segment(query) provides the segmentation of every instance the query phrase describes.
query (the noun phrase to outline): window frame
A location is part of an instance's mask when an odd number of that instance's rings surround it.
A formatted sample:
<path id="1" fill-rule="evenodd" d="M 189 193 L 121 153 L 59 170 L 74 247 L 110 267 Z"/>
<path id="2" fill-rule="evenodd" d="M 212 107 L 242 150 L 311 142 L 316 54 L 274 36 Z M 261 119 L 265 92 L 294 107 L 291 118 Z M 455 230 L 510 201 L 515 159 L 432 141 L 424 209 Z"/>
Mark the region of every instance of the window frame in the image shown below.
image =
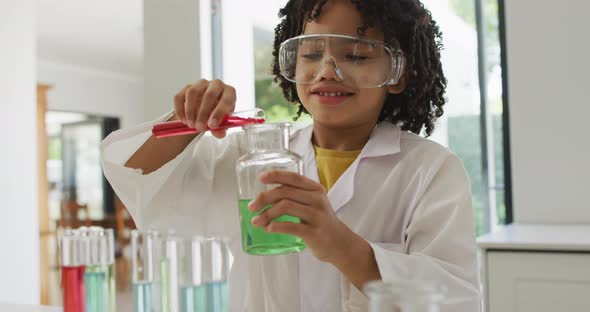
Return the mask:
<path id="1" fill-rule="evenodd" d="M 504 0 L 496 0 L 498 4 L 498 24 L 500 51 L 501 83 L 502 87 L 502 136 L 504 185 L 498 185 L 495 181 L 495 159 L 489 155 L 493 154 L 493 132 L 491 128 L 491 120 L 488 112 L 486 58 L 485 16 L 484 14 L 485 0 L 473 0 L 475 5 L 476 26 L 478 42 L 478 68 L 480 99 L 480 129 L 481 137 L 483 198 L 485 232 L 493 231 L 496 224 L 497 216 L 496 191 L 504 191 L 505 217 L 505 224 L 513 223 L 512 190 L 510 145 L 509 111 L 508 94 L 508 85 L 506 55 L 506 39 L 504 5 Z"/>

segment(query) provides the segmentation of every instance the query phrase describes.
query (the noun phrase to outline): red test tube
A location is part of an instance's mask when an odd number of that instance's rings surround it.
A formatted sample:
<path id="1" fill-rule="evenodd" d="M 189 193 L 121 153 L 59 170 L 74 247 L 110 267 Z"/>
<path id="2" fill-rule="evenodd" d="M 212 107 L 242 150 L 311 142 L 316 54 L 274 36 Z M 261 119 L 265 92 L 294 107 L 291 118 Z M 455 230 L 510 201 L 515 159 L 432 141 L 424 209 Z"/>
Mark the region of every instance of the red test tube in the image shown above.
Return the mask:
<path id="1" fill-rule="evenodd" d="M 81 246 L 82 242 L 82 238 L 78 235 L 76 231 L 68 230 L 62 234 L 60 241 L 61 249 L 61 280 L 63 299 L 63 304 L 64 312 L 85 312 L 85 298 L 84 275 L 85 269 L 83 252 Z"/>

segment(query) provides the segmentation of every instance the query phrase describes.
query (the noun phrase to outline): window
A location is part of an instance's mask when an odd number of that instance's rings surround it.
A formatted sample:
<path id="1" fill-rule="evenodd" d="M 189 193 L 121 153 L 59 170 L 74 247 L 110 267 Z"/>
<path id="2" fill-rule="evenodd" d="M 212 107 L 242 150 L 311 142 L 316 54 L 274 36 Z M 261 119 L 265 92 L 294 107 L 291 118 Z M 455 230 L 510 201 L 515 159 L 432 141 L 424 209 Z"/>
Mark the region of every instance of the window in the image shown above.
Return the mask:
<path id="1" fill-rule="evenodd" d="M 443 66 L 449 83 L 447 91 L 448 103 L 445 108 L 445 116 L 438 121 L 437 128 L 431 139 L 453 150 L 463 161 L 471 180 L 474 212 L 478 235 L 490 231 L 499 224 L 510 222 L 510 196 L 506 196 L 506 187 L 504 147 L 507 134 L 503 132 L 506 117 L 504 112 L 502 68 L 499 34 L 500 26 L 498 12 L 499 0 L 423 0 L 424 4 L 432 13 L 443 33 L 443 41 L 445 48 L 442 53 Z M 237 0 L 208 0 L 202 2 L 202 28 L 206 30 L 202 42 L 212 53 L 204 53 L 203 65 L 205 76 L 211 78 L 220 78 L 236 87 L 239 93 L 237 109 L 245 109 L 257 106 L 265 110 L 269 121 L 290 120 L 296 115 L 296 107 L 285 100 L 279 87 L 273 82 L 270 73 L 274 28 L 279 21 L 277 13 L 287 0 L 270 0 L 258 1 L 255 8 L 248 2 Z M 298 122 L 299 126 L 311 122 L 309 117 Z M 222 68 L 215 77 L 212 72 L 212 68 Z"/>
<path id="2" fill-rule="evenodd" d="M 500 37 L 499 0 L 423 0 L 425 6 L 429 8 L 442 29 L 445 48 L 443 55 L 443 65 L 449 84 L 447 91 L 448 102 L 442 129 L 436 136 L 435 141 L 442 135 L 447 141 L 447 146 L 462 159 L 471 179 L 476 227 L 479 235 L 493 230 L 497 225 L 511 222 L 509 204 L 511 199 L 506 197 L 506 187 L 505 160 L 504 141 L 509 133 L 504 133 L 504 112 L 503 87 Z"/>

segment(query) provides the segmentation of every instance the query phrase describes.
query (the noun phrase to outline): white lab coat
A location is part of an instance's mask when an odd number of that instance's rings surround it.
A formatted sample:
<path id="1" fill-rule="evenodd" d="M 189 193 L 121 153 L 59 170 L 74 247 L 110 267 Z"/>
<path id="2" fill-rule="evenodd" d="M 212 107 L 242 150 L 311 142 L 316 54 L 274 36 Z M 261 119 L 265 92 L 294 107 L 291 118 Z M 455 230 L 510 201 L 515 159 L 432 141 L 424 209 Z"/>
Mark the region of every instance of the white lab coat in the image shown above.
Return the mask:
<path id="1" fill-rule="evenodd" d="M 444 284 L 453 303 L 443 307 L 443 311 L 466 312 L 480 311 L 480 298 L 474 227 L 469 180 L 459 158 L 444 147 L 384 122 L 375 128 L 360 155 L 344 173 L 327 194 L 339 218 L 372 246 L 382 278 L 386 281 L 409 280 L 433 280 Z M 146 175 L 122 165 L 149 138 L 152 121 L 136 127 L 114 132 L 105 139 L 101 147 L 105 174 L 115 191 L 129 210 L 139 228 L 175 229 L 179 233 L 229 236 L 234 262 L 230 276 L 230 291 L 231 311 L 258 312 L 317 312 L 366 311 L 367 298 L 331 265 L 317 261 L 309 251 L 279 256 L 249 256 L 241 250 L 236 180 L 234 173 L 234 163 L 244 151 L 240 133 L 233 133 L 221 141 L 209 136 L 199 136 L 179 155 L 156 171 Z M 291 149 L 304 158 L 304 175 L 318 182 L 318 176 L 314 152 L 311 141 L 312 127 L 307 127 L 291 135 Z"/>

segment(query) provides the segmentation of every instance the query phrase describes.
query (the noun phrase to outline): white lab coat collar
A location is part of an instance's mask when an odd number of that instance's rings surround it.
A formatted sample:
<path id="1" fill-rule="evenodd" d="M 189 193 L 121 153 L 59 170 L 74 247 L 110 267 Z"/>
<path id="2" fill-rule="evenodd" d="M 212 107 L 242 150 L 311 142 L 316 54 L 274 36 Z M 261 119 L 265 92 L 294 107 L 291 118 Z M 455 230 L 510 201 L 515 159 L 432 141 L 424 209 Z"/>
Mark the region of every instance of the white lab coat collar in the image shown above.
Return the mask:
<path id="1" fill-rule="evenodd" d="M 354 179 L 359 163 L 366 158 L 383 156 L 397 154 L 400 150 L 400 142 L 401 132 L 400 128 L 388 122 L 382 122 L 375 127 L 360 154 L 350 166 L 342 175 L 328 192 L 328 197 L 335 211 L 337 211 L 350 201 L 354 193 Z M 304 175 L 314 181 L 319 182 L 316 159 L 311 139 L 313 132 L 313 124 L 294 133 L 291 138 L 291 150 L 303 157 L 304 165 Z"/>

